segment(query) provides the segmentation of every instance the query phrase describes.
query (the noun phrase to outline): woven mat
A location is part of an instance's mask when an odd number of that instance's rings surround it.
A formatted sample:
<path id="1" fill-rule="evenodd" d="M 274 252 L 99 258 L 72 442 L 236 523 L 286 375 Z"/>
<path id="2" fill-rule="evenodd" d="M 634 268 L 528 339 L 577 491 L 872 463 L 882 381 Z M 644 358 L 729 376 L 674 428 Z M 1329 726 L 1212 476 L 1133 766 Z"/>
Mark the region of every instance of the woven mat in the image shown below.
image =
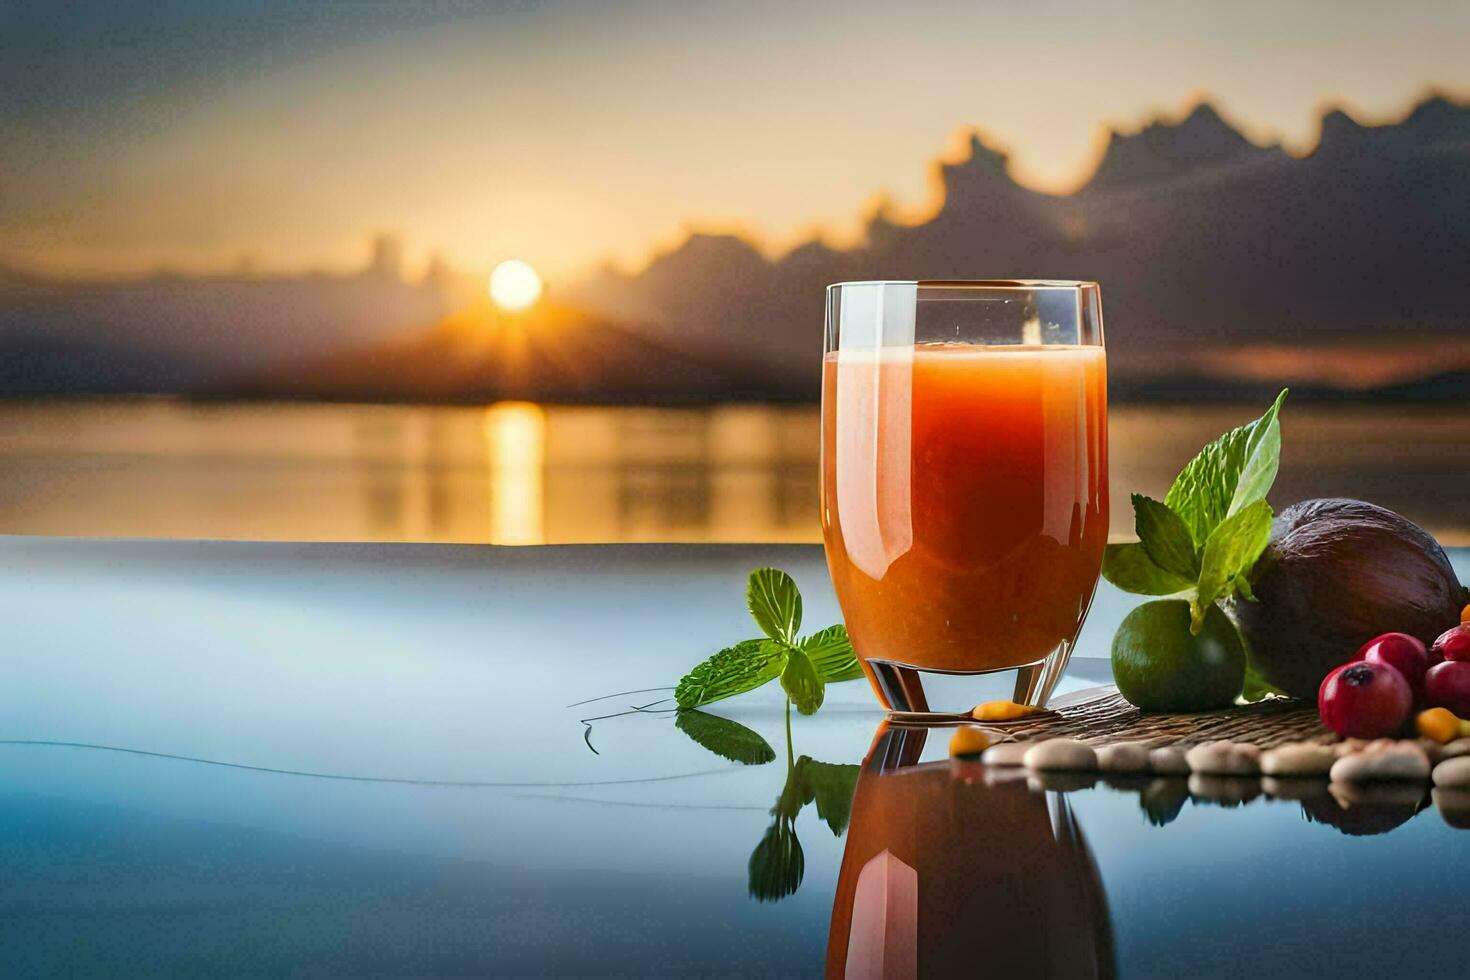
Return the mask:
<path id="1" fill-rule="evenodd" d="M 1302 741 L 1330 743 L 1338 739 L 1321 725 L 1315 704 L 1298 700 L 1274 699 L 1218 711 L 1183 714 L 1147 714 L 1125 701 L 1112 685 L 1080 691 L 1054 702 L 1055 714 L 1001 724 L 984 723 L 986 727 L 1001 729 L 1016 740 L 1068 737 L 1095 743 L 1134 741 L 1153 747 L 1176 745 L 1186 747 L 1217 739 L 1244 741 L 1263 747 Z"/>

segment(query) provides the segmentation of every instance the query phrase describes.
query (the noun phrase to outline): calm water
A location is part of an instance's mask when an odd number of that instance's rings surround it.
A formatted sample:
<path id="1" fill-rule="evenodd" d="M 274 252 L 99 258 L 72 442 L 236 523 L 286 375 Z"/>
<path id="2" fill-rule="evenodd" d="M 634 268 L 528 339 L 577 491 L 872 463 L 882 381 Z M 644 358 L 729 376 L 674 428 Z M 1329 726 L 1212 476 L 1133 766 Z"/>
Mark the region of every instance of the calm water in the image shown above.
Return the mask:
<path id="1" fill-rule="evenodd" d="M 819 421 L 812 407 L 734 406 L 693 409 L 589 408 L 507 403 L 481 408 L 275 404 L 196 404 L 169 400 L 0 403 L 0 533 L 322 540 L 542 543 L 617 541 L 819 541 L 816 488 Z M 1448 544 L 1470 544 L 1470 410 L 1289 406 L 1285 420 L 1285 456 L 1273 503 L 1330 495 L 1357 496 L 1383 504 L 1423 523 Z M 1111 421 L 1113 531 L 1125 535 L 1133 528 L 1127 492 L 1162 495 L 1179 467 L 1211 437 L 1256 415 L 1262 406 L 1115 408 Z"/>
<path id="2" fill-rule="evenodd" d="M 741 591 L 748 568 L 770 563 L 790 570 L 803 589 L 809 629 L 838 619 L 818 546 L 607 546 L 552 548 L 96 541 L 0 537 L 0 616 L 6 624 L 6 675 L 0 690 L 0 940 L 7 975 L 431 975 L 816 976 L 838 963 L 887 963 L 892 976 L 1294 978 L 1463 976 L 1470 811 L 1417 785 L 1360 793 L 1319 782 L 1294 787 L 1248 782 L 1036 782 L 945 761 L 945 733 L 883 740 L 880 711 L 862 681 L 833 685 L 819 714 L 787 721 L 774 683 L 690 719 L 626 710 L 666 696 L 661 690 L 575 705 L 599 694 L 665 685 L 710 651 L 751 633 Z M 1107 635 L 1134 601 L 1104 583 L 1063 690 L 1075 692 L 1105 679 Z M 1470 575 L 1470 552 L 1457 551 L 1457 568 Z"/>

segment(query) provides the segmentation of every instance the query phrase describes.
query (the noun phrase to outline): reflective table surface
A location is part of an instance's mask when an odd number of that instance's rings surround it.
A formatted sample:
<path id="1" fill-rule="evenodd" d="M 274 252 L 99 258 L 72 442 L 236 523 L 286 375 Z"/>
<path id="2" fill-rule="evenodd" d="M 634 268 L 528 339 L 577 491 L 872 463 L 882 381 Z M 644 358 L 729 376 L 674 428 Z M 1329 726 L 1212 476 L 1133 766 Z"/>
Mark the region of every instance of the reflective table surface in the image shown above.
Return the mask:
<path id="1" fill-rule="evenodd" d="M 788 569 L 804 591 L 807 629 L 839 621 L 817 546 L 587 546 L 548 548 L 111 541 L 0 537 L 0 603 L 7 626 L 0 714 L 0 938 L 7 974 L 421 974 L 709 976 L 1011 976 L 1234 977 L 1459 975 L 1470 918 L 1470 815 L 1403 788 L 1345 798 L 1318 784 L 1262 788 L 1260 782 L 1038 780 L 945 759 L 946 732 L 890 729 L 862 681 L 832 686 L 818 715 L 788 719 L 777 684 L 676 719 L 655 689 L 574 705 L 613 692 L 663 688 L 709 652 L 754 633 L 742 603 L 745 573 L 767 563 Z M 1062 692 L 1108 682 L 1107 640 L 1133 600 L 1103 585 Z M 1458 551 L 1455 565 L 1470 580 L 1470 553 Z"/>

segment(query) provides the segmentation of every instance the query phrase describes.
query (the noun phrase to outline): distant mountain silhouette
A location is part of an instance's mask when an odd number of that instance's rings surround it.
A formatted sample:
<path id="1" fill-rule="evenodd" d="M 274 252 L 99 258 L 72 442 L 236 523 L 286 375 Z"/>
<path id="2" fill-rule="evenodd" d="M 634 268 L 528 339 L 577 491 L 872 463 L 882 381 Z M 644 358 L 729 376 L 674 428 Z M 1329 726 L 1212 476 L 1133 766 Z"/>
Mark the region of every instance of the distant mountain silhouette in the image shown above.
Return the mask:
<path id="1" fill-rule="evenodd" d="M 1252 143 L 1228 124 L 1209 102 L 1200 102 L 1181 122 L 1172 125 L 1157 121 L 1150 123 L 1135 134 L 1110 133 L 1107 148 L 1087 186 L 1092 190 L 1138 183 L 1163 181 L 1206 169 L 1215 169 L 1265 160 L 1279 161 L 1286 156 L 1279 147 L 1260 147 Z"/>
<path id="2" fill-rule="evenodd" d="M 668 403 L 801 396 L 801 391 L 774 392 L 754 369 L 742 370 L 737 362 L 708 363 L 636 331 L 547 302 L 520 314 L 502 312 L 483 300 L 443 320 L 429 333 L 309 361 L 291 370 L 237 379 L 215 387 L 214 393 L 256 397 L 306 397 L 337 400 L 481 402 L 510 398 L 568 403 L 607 402 Z"/>
<path id="3" fill-rule="evenodd" d="M 1433 95 L 1395 124 L 1363 127 L 1340 109 L 1324 115 L 1320 145 L 1304 159 L 1250 143 L 1204 102 L 1177 123 L 1153 122 L 1135 133 L 1113 132 L 1093 177 L 1075 194 L 1059 196 L 1030 191 L 1010 179 L 1006 157 L 973 134 L 968 159 L 940 166 L 944 202 L 932 218 L 915 226 L 897 224 L 882 210 L 868 222 L 864 245 L 845 251 L 809 241 L 776 261 L 764 260 L 748 243 L 730 236 L 695 235 L 633 276 L 605 270 L 581 285 L 574 298 L 588 309 L 631 313 L 711 351 L 758 351 L 772 377 L 814 386 L 825 284 L 849 279 L 1038 277 L 1092 279 L 1102 282 L 1111 371 L 1124 391 L 1142 393 L 1202 349 L 1259 340 L 1324 348 L 1329 341 L 1395 338 L 1445 347 L 1446 370 L 1461 368 L 1470 352 L 1470 315 L 1464 271 L 1470 267 L 1470 108 Z"/>
<path id="4" fill-rule="evenodd" d="M 190 278 L 161 274 L 147 279 L 117 282 L 55 282 L 0 268 L 0 392 L 201 392 L 234 377 L 284 369 L 340 351 L 419 332 L 465 301 L 464 288 L 430 276 L 420 283 L 404 282 L 392 238 L 380 237 L 369 264 L 358 274 L 260 278 L 242 275 Z"/>
<path id="5" fill-rule="evenodd" d="M 1113 389 L 1119 396 L 1233 394 L 1292 381 L 1290 364 L 1314 363 L 1304 394 L 1429 398 L 1470 398 L 1470 107 L 1435 94 L 1389 125 L 1364 125 L 1339 108 L 1323 114 L 1319 145 L 1304 158 L 1250 142 L 1205 101 L 1179 119 L 1111 133 L 1094 174 L 1076 193 L 1054 196 L 1013 181 L 1006 156 L 973 132 L 965 159 L 938 165 L 944 200 L 931 219 L 906 225 L 882 207 L 868 219 L 861 246 L 837 250 L 814 238 L 773 261 L 737 235 L 693 234 L 633 275 L 603 269 L 517 320 L 487 309 L 481 282 L 458 277 L 439 261 L 421 282 L 405 282 L 397 242 L 381 237 L 365 270 L 352 275 L 158 277 L 125 283 L 55 281 L 0 267 L 0 393 L 129 391 L 474 401 L 507 397 L 587 401 L 816 397 L 824 286 L 835 281 L 880 278 L 1077 278 L 1102 282 Z M 1364 371 L 1362 349 L 1383 342 L 1416 354 L 1417 378 Z M 1267 348 L 1286 373 L 1271 375 L 1237 354 Z"/>
<path id="6" fill-rule="evenodd" d="M 130 344 L 90 341 L 77 337 L 11 339 L 0 351 L 0 395 L 34 396 L 57 394 L 90 394 L 175 393 L 196 390 L 204 373 L 198 361 L 183 354 L 143 349 Z"/>

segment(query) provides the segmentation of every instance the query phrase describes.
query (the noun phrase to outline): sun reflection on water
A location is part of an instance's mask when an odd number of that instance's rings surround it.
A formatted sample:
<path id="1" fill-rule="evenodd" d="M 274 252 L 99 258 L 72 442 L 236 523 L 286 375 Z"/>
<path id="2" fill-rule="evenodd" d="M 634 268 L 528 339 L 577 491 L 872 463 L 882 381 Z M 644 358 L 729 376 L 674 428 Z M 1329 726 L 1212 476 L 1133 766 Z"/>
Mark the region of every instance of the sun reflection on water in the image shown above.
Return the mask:
<path id="1" fill-rule="evenodd" d="M 522 402 L 507 402 L 492 405 L 485 409 L 482 424 L 490 486 L 488 539 L 491 543 L 521 545 L 540 544 L 545 542 L 544 501 L 544 471 L 546 440 L 545 411 L 538 405 Z"/>
<path id="2" fill-rule="evenodd" d="M 412 541 L 519 544 L 642 541 L 819 542 L 817 471 L 820 425 L 815 405 L 729 405 L 683 408 L 572 406 L 506 402 L 489 406 L 191 403 L 172 399 L 6 402 L 0 412 L 0 533 L 295 540 Z M 1303 405 L 1292 414 L 1276 497 L 1282 503 L 1313 496 L 1343 495 L 1372 500 L 1422 523 L 1447 546 L 1470 546 L 1463 459 L 1470 442 L 1470 413 L 1440 407 L 1376 409 Z M 1112 525 L 1121 538 L 1133 525 L 1126 488 L 1162 497 L 1180 466 L 1206 441 L 1258 411 L 1258 406 L 1117 406 L 1111 414 Z"/>

